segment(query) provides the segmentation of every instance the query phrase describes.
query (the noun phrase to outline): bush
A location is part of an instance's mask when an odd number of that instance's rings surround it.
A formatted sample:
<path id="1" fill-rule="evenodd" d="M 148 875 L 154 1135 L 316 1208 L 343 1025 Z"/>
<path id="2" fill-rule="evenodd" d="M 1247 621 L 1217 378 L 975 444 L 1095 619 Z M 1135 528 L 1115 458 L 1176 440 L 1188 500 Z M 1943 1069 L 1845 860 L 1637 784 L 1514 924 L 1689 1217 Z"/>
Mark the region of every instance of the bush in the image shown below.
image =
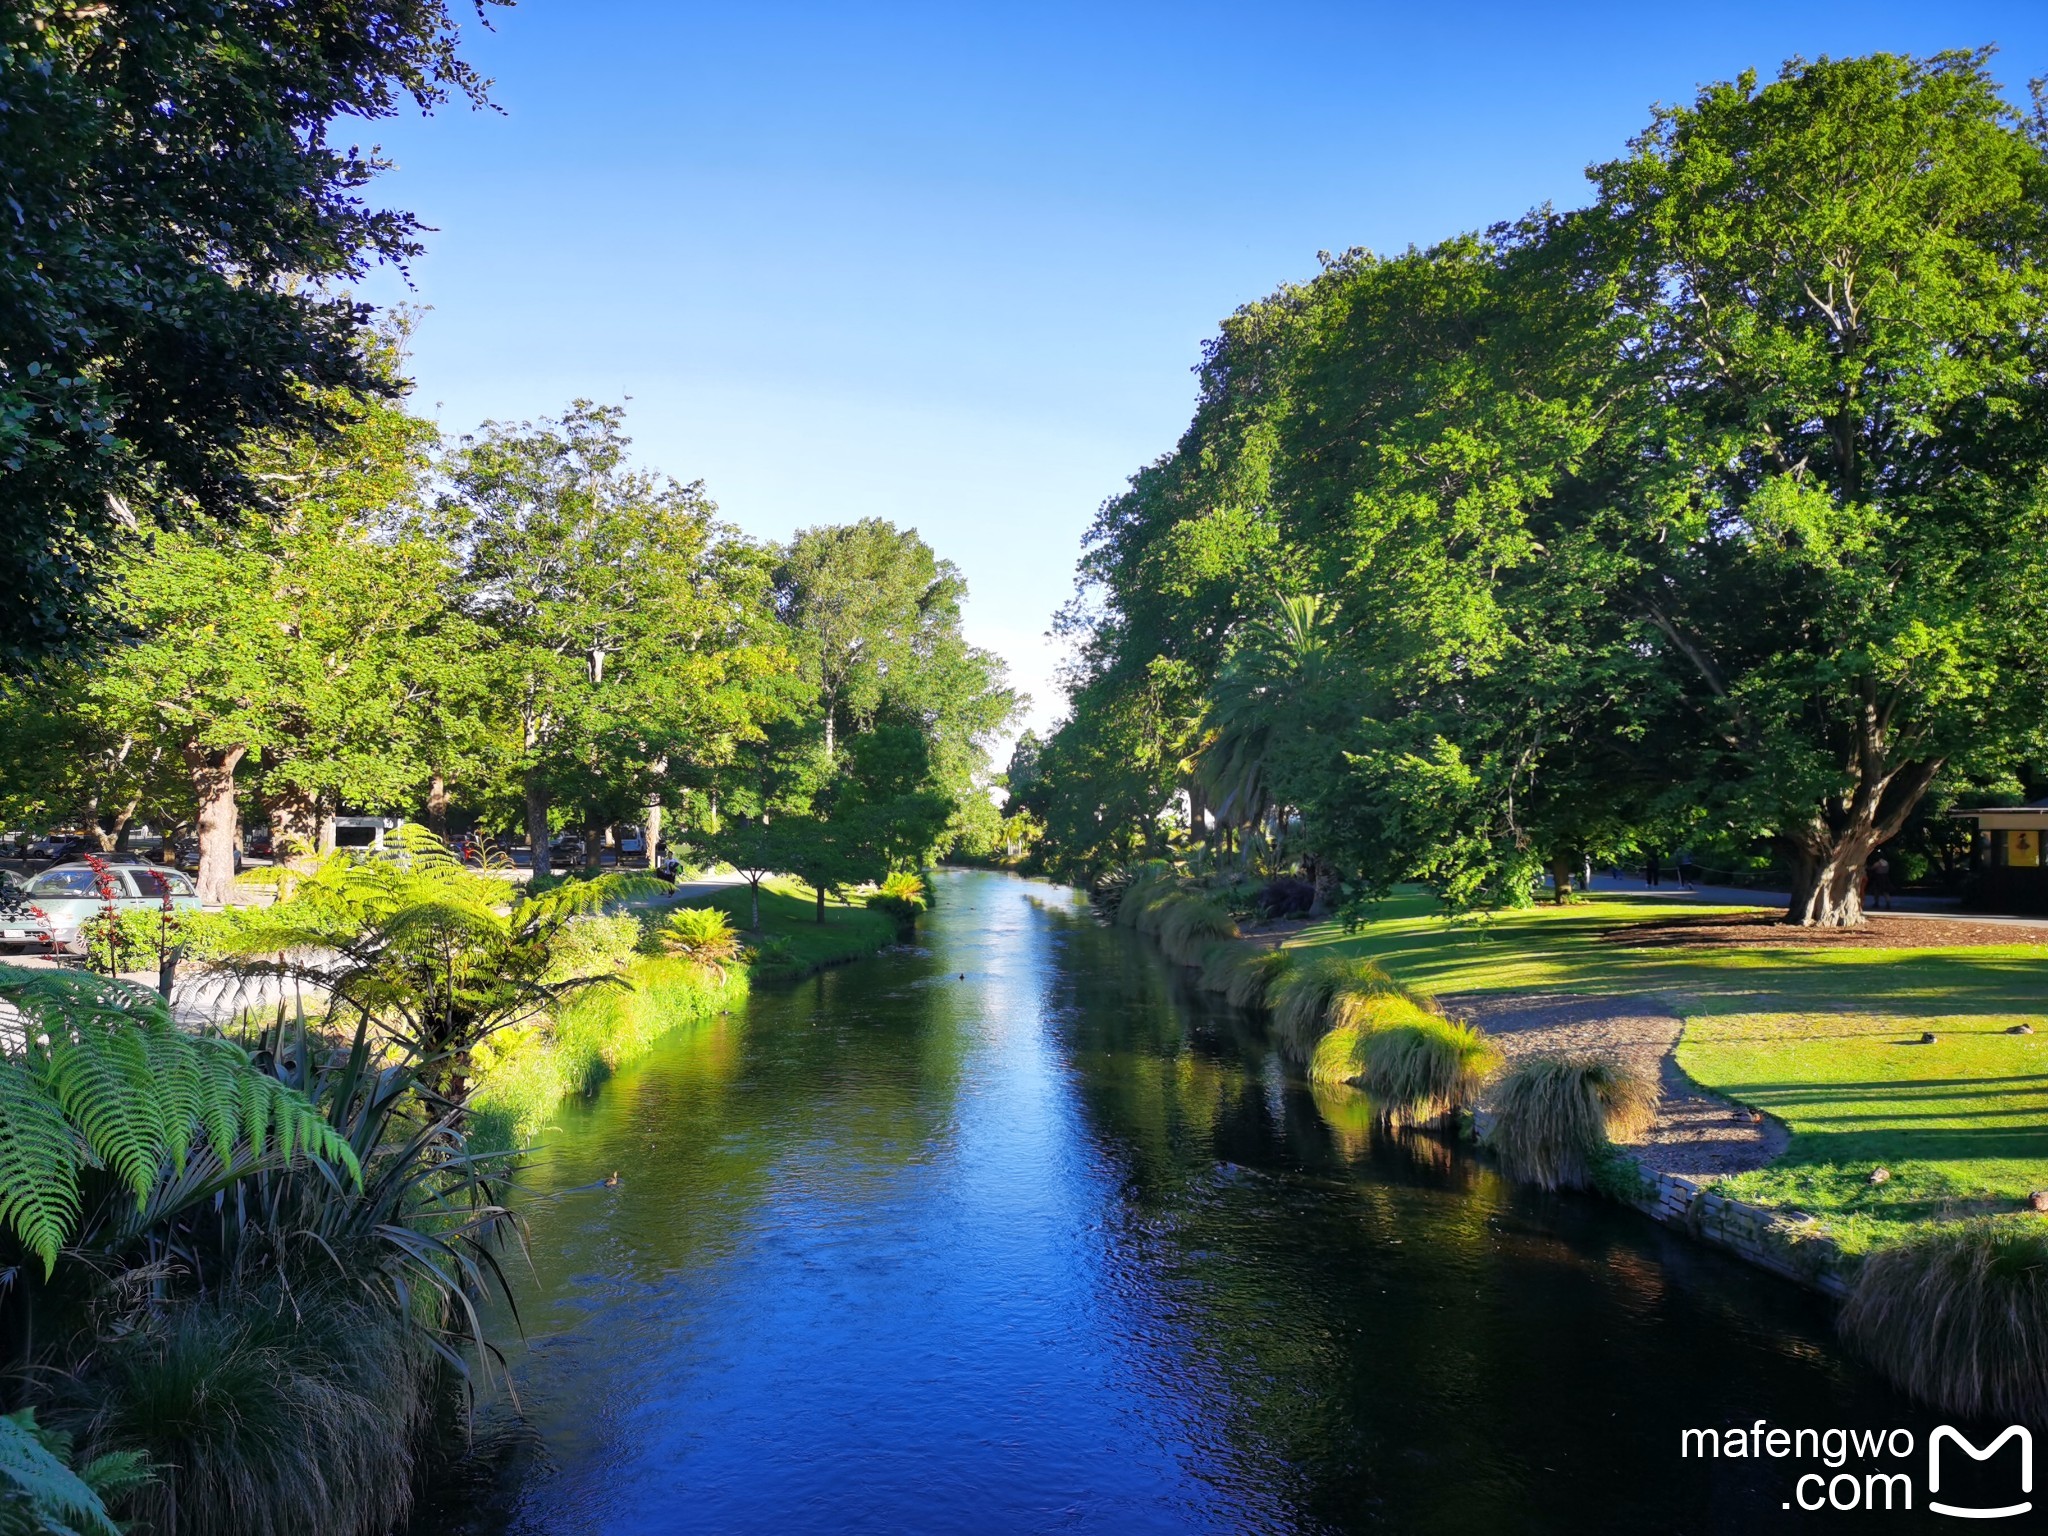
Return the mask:
<path id="1" fill-rule="evenodd" d="M 87 963 L 91 969 L 107 974 L 159 969 L 167 951 L 181 947 L 198 914 L 182 910 L 167 912 L 132 908 L 117 911 L 110 920 L 105 913 L 97 914 L 82 925 L 81 934 L 87 944 Z"/>
<path id="2" fill-rule="evenodd" d="M 1173 892 L 1150 908 L 1159 944 L 1169 958 L 1180 964 L 1195 965 L 1202 963 L 1206 951 L 1214 942 L 1238 938 L 1238 928 L 1223 903 L 1212 897 L 1183 892 Z"/>
<path id="3" fill-rule="evenodd" d="M 643 951 L 672 955 L 704 968 L 719 971 L 738 960 L 741 952 L 740 938 L 729 916 L 716 907 L 685 907 L 669 913 L 650 933 L 651 945 L 643 944 Z"/>
<path id="4" fill-rule="evenodd" d="M 1199 983 L 1205 990 L 1219 994 L 1231 1005 L 1243 1008 L 1260 1008 L 1266 1005 L 1268 988 L 1287 962 L 1282 951 L 1256 948 L 1240 942 L 1228 941 L 1211 945 L 1204 953 Z"/>
<path id="5" fill-rule="evenodd" d="M 1315 889 L 1309 881 L 1295 877 L 1282 876 L 1269 881 L 1260 890 L 1256 899 L 1256 908 L 1262 917 L 1274 919 L 1306 915 L 1314 905 Z"/>
<path id="6" fill-rule="evenodd" d="M 1114 867 L 1100 875 L 1090 887 L 1090 901 L 1106 922 L 1121 925 L 1121 911 L 1124 900 L 1136 888 L 1149 886 L 1163 874 L 1170 874 L 1169 866 L 1158 860 Z"/>
<path id="7" fill-rule="evenodd" d="M 557 937 L 544 980 L 551 984 L 616 974 L 628 964 L 640 946 L 642 931 L 639 921 L 628 913 L 578 917 L 565 924 Z"/>
<path id="8" fill-rule="evenodd" d="M 1487 1141 L 1511 1174 L 1550 1189 L 1591 1187 L 1610 1141 L 1637 1136 L 1654 1121 L 1660 1097 L 1659 1083 L 1650 1068 L 1609 1058 L 1583 1055 L 1545 1055 L 1519 1061 L 1499 1080 L 1490 1098 L 1494 1119 Z"/>
<path id="9" fill-rule="evenodd" d="M 1332 1002 L 1333 1018 L 1311 1053 L 1308 1074 L 1313 1081 L 1338 1084 L 1361 1084 L 1365 1079 L 1368 1064 L 1365 1048 L 1367 1037 L 1380 1030 L 1422 1024 L 1435 1017 L 1417 1002 L 1395 990 L 1357 991 L 1340 992 Z"/>
<path id="10" fill-rule="evenodd" d="M 2048 1416 L 2048 1222 L 2024 1216 L 1982 1219 L 1938 1225 L 1897 1246 L 1878 1251 L 1865 1260 L 1839 1321 L 1845 1337 L 1895 1383 L 1944 1411 L 1973 1418 L 2036 1423 Z"/>
<path id="11" fill-rule="evenodd" d="M 882 890 L 869 894 L 864 900 L 864 905 L 870 909 L 885 913 L 893 917 L 902 928 L 910 928 L 927 908 L 922 898 L 910 898 Z"/>

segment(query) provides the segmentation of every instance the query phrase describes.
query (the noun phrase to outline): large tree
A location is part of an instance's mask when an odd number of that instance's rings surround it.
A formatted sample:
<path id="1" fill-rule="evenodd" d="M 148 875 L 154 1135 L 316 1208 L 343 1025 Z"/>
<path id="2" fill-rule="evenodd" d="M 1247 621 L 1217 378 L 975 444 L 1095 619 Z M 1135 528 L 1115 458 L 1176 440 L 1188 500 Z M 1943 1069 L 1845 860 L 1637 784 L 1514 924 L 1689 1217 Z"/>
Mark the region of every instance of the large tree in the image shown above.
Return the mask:
<path id="1" fill-rule="evenodd" d="M 481 102 L 484 84 L 455 54 L 457 23 L 448 0 L 334 0 L 287 5 L 261 0 L 164 0 L 116 5 L 27 0 L 0 8 L 0 442 L 0 667 L 18 670 L 49 650 L 81 639 L 89 592 L 139 525 L 189 527 L 195 518 L 234 520 L 273 507 L 267 483 L 249 476 L 244 450 L 253 436 L 332 425 L 336 391 L 386 388 L 361 346 L 371 311 L 333 285 L 418 252 L 421 226 L 408 214 L 374 206 L 365 193 L 385 162 L 335 133 L 338 122 L 388 118 L 407 100 L 429 110 L 455 92 Z"/>
<path id="2" fill-rule="evenodd" d="M 2048 400 L 2048 170 L 2040 130 L 2002 100 L 1982 52 L 1918 60 L 1888 55 L 1790 65 L 1768 86 L 1750 76 L 1704 90 L 1693 105 L 1663 110 L 1627 158 L 1602 167 L 1587 277 L 1615 285 L 1617 352 L 1632 368 L 1623 432 L 1631 481 L 1618 495 L 1612 543 L 1634 566 L 1615 599 L 1634 614 L 1700 723 L 1687 786 L 1728 820 L 1776 836 L 1793 873 L 1792 919 L 1823 926 L 1858 922 L 1862 869 L 1947 767 L 1986 777 L 2040 746 L 2048 708 Z"/>

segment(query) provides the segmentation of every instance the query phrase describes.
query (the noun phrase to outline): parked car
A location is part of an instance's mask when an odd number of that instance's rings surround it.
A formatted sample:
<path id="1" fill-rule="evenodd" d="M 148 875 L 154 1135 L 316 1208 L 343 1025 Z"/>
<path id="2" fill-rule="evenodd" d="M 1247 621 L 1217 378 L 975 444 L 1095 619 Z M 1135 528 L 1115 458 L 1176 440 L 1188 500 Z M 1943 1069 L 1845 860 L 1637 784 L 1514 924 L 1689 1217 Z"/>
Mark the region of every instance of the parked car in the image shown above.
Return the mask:
<path id="1" fill-rule="evenodd" d="M 51 834 L 37 838 L 30 843 L 24 855 L 28 861 L 53 863 L 79 859 L 88 854 L 99 854 L 98 839 L 71 834 Z"/>
<path id="2" fill-rule="evenodd" d="M 177 843 L 176 868 L 190 872 L 197 872 L 200 861 L 199 840 L 195 837 L 186 837 Z M 233 870 L 239 874 L 243 867 L 243 854 L 240 847 L 235 847 L 233 857 Z"/>
<path id="3" fill-rule="evenodd" d="M 550 846 L 551 855 L 555 861 L 566 863 L 582 861 L 586 855 L 586 843 L 582 836 L 571 834 L 562 834 L 553 840 Z"/>
<path id="4" fill-rule="evenodd" d="M 83 862 L 62 864 L 30 877 L 19 894 L 21 905 L 0 911 L 0 946 L 83 951 L 82 927 L 102 912 L 110 898 L 117 910 L 159 911 L 167 895 L 176 910 L 197 910 L 200 905 L 191 882 L 182 872 L 136 863 L 106 863 L 104 872 L 111 891 L 100 890 L 101 872 Z"/>

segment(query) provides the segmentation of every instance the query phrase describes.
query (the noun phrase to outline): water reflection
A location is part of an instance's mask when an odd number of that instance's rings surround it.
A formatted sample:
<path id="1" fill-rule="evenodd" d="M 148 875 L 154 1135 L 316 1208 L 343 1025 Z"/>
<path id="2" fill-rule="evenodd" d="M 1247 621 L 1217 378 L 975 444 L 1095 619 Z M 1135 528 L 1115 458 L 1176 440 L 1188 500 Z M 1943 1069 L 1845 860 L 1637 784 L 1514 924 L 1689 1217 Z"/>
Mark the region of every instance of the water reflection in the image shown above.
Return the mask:
<path id="1" fill-rule="evenodd" d="M 1766 1418 L 1780 1424 L 1926 1425 L 1831 1350 L 1824 1311 L 1804 1295 L 1594 1202 L 1522 1192 L 1436 1140 L 1378 1132 L 1356 1097 L 1294 1082 L 1248 1021 L 1207 1007 L 1139 940 L 1097 927 L 1063 893 L 997 875 L 945 876 L 922 947 L 756 998 L 746 1017 L 667 1042 L 655 1057 L 564 1114 L 532 1182 L 565 1191 L 621 1170 L 619 1186 L 563 1196 L 536 1210 L 521 1381 L 524 1437 L 492 1438 L 459 1494 L 421 1516 L 423 1532 L 570 1532 L 725 1530 L 1733 1531 L 1783 1526 L 1790 1476 L 1778 1465 L 1681 1463 L 1678 1429 Z"/>

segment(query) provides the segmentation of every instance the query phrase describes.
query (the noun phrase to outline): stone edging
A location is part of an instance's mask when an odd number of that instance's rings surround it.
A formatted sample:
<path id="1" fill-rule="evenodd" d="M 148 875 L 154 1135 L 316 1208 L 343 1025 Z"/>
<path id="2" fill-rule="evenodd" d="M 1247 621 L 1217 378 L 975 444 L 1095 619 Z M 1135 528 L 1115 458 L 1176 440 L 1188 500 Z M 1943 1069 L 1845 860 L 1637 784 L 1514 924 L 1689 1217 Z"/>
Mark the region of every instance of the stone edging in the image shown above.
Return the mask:
<path id="1" fill-rule="evenodd" d="M 1637 1178 L 1638 1195 L 1621 1202 L 1698 1240 L 1726 1250 L 1766 1270 L 1839 1300 L 1847 1298 L 1853 1276 L 1852 1266 L 1835 1241 L 1818 1231 L 1813 1218 L 1791 1218 L 1780 1211 L 1715 1193 L 1712 1182 L 1648 1169 L 1622 1149 L 1616 1149 L 1618 1158 Z M 1475 1140 L 1484 1146 L 1492 1117 L 1486 1111 L 1471 1111 L 1470 1127 Z"/>
<path id="2" fill-rule="evenodd" d="M 1847 1260 L 1835 1241 L 1815 1229 L 1813 1218 L 1795 1219 L 1780 1211 L 1714 1193 L 1712 1185 L 1679 1175 L 1648 1172 L 1636 1165 L 1642 1181 L 1642 1197 L 1634 1203 L 1638 1210 L 1704 1241 L 1726 1249 L 1759 1266 L 1840 1300 L 1849 1294 L 1851 1276 Z"/>

